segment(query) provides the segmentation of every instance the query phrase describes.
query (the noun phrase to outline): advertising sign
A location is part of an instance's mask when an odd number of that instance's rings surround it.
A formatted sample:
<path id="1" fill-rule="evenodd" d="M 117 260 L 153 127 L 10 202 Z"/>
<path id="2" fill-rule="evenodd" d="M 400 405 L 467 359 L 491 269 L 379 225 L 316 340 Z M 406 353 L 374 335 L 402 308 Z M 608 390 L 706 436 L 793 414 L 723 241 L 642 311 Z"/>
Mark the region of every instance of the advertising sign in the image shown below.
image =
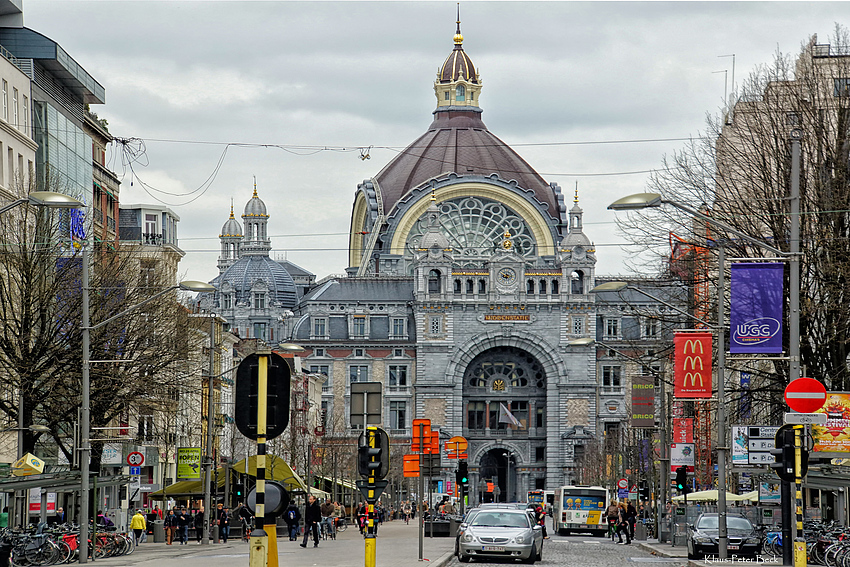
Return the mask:
<path id="1" fill-rule="evenodd" d="M 185 479 L 201 479 L 201 448 L 189 447 L 177 448 L 177 478 L 182 480 Z"/>
<path id="2" fill-rule="evenodd" d="M 814 440 L 813 452 L 828 453 L 850 453 L 850 393 L 838 392 L 827 392 L 826 400 L 822 407 L 815 413 L 827 413 L 827 424 L 818 424 L 812 425 L 812 433 Z"/>
<path id="3" fill-rule="evenodd" d="M 759 504 L 781 504 L 780 483 L 759 483 Z"/>
<path id="4" fill-rule="evenodd" d="M 705 332 L 682 332 L 674 335 L 675 356 L 674 393 L 675 398 L 710 398 L 712 393 L 712 334 Z"/>
<path id="5" fill-rule="evenodd" d="M 654 377 L 650 375 L 640 375 L 632 377 L 631 418 L 631 427 L 636 428 L 650 428 L 655 426 L 655 396 Z"/>
<path id="6" fill-rule="evenodd" d="M 732 465 L 749 465 L 748 446 L 749 439 L 747 426 L 732 426 Z"/>
<path id="7" fill-rule="evenodd" d="M 694 443 L 693 434 L 693 418 L 673 418 L 673 437 L 672 442 L 677 443 Z"/>
<path id="8" fill-rule="evenodd" d="M 670 457 L 671 455 L 671 472 L 675 472 L 678 467 L 685 466 L 689 472 L 694 472 L 695 460 L 695 446 L 691 443 L 675 443 L 671 445 Z"/>
<path id="9" fill-rule="evenodd" d="M 41 488 L 34 488 L 30 489 L 29 498 L 29 512 L 39 513 L 41 510 Z M 47 513 L 55 513 L 56 507 L 56 493 L 51 492 L 47 494 Z"/>
<path id="10" fill-rule="evenodd" d="M 730 352 L 734 354 L 775 353 L 782 353 L 782 328 L 784 297 L 784 263 L 734 263 L 731 267 Z"/>

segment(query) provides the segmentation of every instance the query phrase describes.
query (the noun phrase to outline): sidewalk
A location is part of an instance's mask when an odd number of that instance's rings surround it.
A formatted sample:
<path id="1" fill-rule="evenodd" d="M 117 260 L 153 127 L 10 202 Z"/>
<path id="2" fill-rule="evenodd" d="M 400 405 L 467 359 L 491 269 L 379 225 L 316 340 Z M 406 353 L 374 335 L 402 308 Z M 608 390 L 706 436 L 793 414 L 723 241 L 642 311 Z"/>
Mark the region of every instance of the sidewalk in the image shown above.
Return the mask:
<path id="1" fill-rule="evenodd" d="M 156 543 L 146 543 L 139 545 L 133 555 L 89 561 L 96 567 L 186 567 L 190 565 L 202 565 L 206 567 L 231 566 L 235 563 L 247 565 L 248 545 L 241 540 L 231 540 L 226 544 L 221 543 L 202 546 L 191 540 L 187 545 Z M 356 528 L 350 526 L 344 533 L 338 534 L 337 540 L 321 540 L 318 548 L 314 548 L 311 540 L 306 549 L 298 545 L 301 541 L 291 542 L 283 532 L 277 532 L 278 565 L 316 564 L 340 567 L 360 567 L 364 565 L 365 541 Z M 376 567 L 408 567 L 419 562 L 418 522 L 411 521 L 409 525 L 398 519 L 379 526 L 376 547 Z M 423 564 L 432 567 L 441 567 L 451 560 L 454 549 L 454 538 L 425 538 L 423 545 Z"/>
<path id="2" fill-rule="evenodd" d="M 634 543 L 643 549 L 656 556 L 670 558 L 687 558 L 687 546 L 678 546 L 674 547 L 669 543 L 659 543 L 658 540 L 649 539 L 645 541 L 635 541 Z M 688 567 L 702 567 L 720 564 L 719 560 L 708 561 L 704 560 L 688 560 Z M 749 563 L 754 563 L 762 565 L 782 565 L 781 557 L 777 558 L 766 558 L 756 561 L 746 561 Z M 732 564 L 732 561 L 727 560 L 726 564 Z"/>

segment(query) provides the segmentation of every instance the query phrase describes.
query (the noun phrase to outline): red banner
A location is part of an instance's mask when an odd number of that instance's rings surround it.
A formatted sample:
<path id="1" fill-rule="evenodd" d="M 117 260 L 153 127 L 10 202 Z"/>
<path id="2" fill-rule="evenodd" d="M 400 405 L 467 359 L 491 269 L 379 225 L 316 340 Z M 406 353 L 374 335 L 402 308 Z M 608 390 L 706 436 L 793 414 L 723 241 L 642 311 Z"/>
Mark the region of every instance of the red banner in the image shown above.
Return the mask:
<path id="1" fill-rule="evenodd" d="M 678 444 L 681 443 L 694 443 L 693 428 L 693 418 L 673 418 L 673 436 L 672 443 Z"/>
<path id="2" fill-rule="evenodd" d="M 676 333 L 674 338 L 675 354 L 675 381 L 674 394 L 675 398 L 710 398 L 712 394 L 712 333 L 698 332 Z"/>

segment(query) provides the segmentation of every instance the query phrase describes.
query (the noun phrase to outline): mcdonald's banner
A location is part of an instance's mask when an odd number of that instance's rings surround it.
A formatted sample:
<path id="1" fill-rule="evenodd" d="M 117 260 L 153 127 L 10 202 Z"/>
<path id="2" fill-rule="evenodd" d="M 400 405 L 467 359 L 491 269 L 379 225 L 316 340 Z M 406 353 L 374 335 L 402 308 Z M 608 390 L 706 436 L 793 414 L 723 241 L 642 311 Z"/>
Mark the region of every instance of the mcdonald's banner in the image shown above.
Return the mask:
<path id="1" fill-rule="evenodd" d="M 782 331 L 784 296 L 784 263 L 734 263 L 731 267 L 730 352 L 734 354 L 750 354 L 779 353 L 783 352 Z"/>
<path id="2" fill-rule="evenodd" d="M 705 332 L 682 332 L 675 334 L 674 341 L 675 352 L 674 397 L 679 398 L 710 398 L 712 394 L 712 334 Z"/>

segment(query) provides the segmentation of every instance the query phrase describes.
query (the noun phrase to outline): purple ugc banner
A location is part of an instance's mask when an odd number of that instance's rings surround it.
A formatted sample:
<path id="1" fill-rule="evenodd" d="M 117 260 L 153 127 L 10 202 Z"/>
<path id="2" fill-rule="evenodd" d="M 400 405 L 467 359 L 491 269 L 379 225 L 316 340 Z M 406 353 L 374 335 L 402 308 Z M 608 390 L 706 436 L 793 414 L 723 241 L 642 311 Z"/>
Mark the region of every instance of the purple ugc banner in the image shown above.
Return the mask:
<path id="1" fill-rule="evenodd" d="M 782 330 L 784 295 L 784 263 L 734 263 L 731 268 L 731 325 L 730 352 L 734 354 L 749 354 L 782 353 Z"/>

